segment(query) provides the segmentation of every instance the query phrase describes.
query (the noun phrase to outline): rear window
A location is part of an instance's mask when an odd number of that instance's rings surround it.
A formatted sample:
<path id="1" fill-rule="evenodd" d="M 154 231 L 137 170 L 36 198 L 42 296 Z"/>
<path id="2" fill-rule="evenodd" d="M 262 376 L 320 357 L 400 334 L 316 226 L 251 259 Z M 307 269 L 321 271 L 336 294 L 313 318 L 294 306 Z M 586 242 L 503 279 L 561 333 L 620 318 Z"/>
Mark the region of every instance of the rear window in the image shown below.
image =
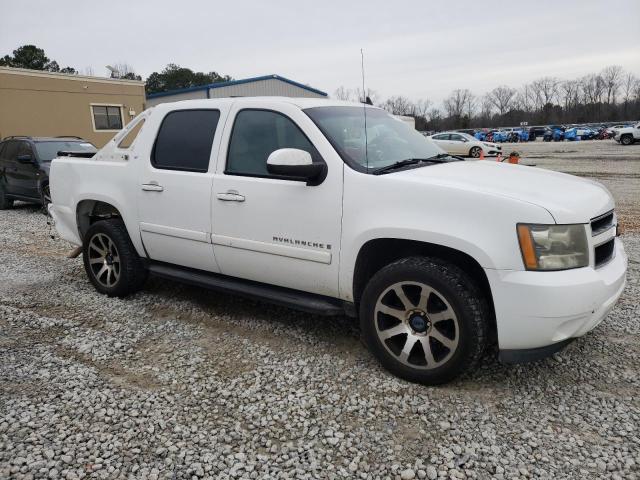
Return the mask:
<path id="1" fill-rule="evenodd" d="M 96 147 L 91 143 L 84 141 L 45 141 L 41 142 L 36 142 L 35 146 L 39 161 L 50 161 L 58 156 L 58 151 L 96 151 Z"/>
<path id="2" fill-rule="evenodd" d="M 181 110 L 168 113 L 162 123 L 157 136 L 152 154 L 151 162 L 154 167 L 160 169 L 179 170 L 199 172 L 207 172 L 215 133 L 220 114 L 219 110 Z"/>

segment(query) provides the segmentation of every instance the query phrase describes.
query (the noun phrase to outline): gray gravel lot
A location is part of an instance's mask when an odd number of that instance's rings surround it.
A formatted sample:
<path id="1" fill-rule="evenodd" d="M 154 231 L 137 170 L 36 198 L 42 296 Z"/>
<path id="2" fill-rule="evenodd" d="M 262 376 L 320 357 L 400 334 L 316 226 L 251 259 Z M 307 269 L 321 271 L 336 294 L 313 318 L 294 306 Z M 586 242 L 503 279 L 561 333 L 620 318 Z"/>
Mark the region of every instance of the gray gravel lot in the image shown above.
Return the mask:
<path id="1" fill-rule="evenodd" d="M 69 244 L 49 238 L 44 216 L 35 208 L 20 203 L 14 210 L 0 212 L 0 478 L 393 478 L 600 478 L 627 479 L 640 477 L 640 232 L 630 227 L 623 239 L 631 260 L 628 285 L 619 304 L 602 325 L 552 358 L 533 364 L 506 368 L 489 355 L 480 370 L 445 387 L 429 388 L 400 381 L 383 371 L 360 344 L 356 324 L 348 318 L 326 319 L 151 278 L 144 291 L 124 301 L 100 296 L 86 280 L 80 259 L 65 259 Z M 619 202 L 630 206 L 625 216 L 631 222 L 639 204 L 640 147 L 633 156 L 617 164 L 539 150 L 525 156 L 541 166 L 567 170 L 589 168 L 616 174 L 620 165 L 625 177 L 607 184 Z"/>

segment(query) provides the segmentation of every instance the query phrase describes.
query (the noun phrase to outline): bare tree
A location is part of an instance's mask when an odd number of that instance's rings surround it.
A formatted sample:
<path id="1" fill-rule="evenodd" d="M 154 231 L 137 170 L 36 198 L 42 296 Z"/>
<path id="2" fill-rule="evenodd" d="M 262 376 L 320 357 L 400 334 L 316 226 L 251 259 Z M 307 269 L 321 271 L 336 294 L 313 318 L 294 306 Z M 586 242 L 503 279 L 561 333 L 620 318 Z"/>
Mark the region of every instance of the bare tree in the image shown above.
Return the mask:
<path id="1" fill-rule="evenodd" d="M 141 80 L 141 76 L 137 75 L 133 67 L 126 63 L 117 63 L 112 65 L 110 70 L 111 74 L 111 78 L 125 79 L 136 80 Z"/>
<path id="2" fill-rule="evenodd" d="M 482 119 L 486 121 L 490 119 L 493 113 L 493 108 L 495 107 L 495 103 L 491 97 L 491 91 L 482 97 L 481 106 L 481 115 Z M 504 114 L 504 111 L 499 113 Z M 515 97 L 515 90 L 514 95 Z"/>
<path id="3" fill-rule="evenodd" d="M 467 94 L 467 98 L 465 104 L 465 113 L 470 120 L 473 116 L 475 112 L 478 105 L 478 100 L 474 94 L 470 92 L 468 96 Z"/>
<path id="4" fill-rule="evenodd" d="M 623 78 L 623 70 L 621 66 L 614 65 L 604 68 L 600 74 L 603 83 L 603 87 L 606 93 L 606 104 L 616 103 L 616 99 L 617 93 L 621 85 Z"/>
<path id="5" fill-rule="evenodd" d="M 494 106 L 497 108 L 500 115 L 504 115 L 511 107 L 515 96 L 517 92 L 516 90 L 510 87 L 504 85 L 495 88 L 486 95 L 486 99 Z"/>
<path id="6" fill-rule="evenodd" d="M 344 86 L 341 86 L 336 89 L 334 93 L 334 97 L 339 100 L 348 101 L 353 101 L 353 99 L 354 95 L 352 90 L 350 89 L 345 88 Z"/>
<path id="7" fill-rule="evenodd" d="M 402 96 L 393 96 L 388 99 L 382 104 L 382 108 L 388 111 L 394 115 L 412 115 L 414 111 L 414 106 L 412 102 L 406 97 Z"/>
<path id="8" fill-rule="evenodd" d="M 356 100 L 363 103 L 366 102 L 367 96 L 371 101 L 373 105 L 377 104 L 379 100 L 379 96 L 378 92 L 367 87 L 365 96 L 364 94 L 363 96 L 362 89 L 359 87 L 355 89 L 354 93 Z"/>
<path id="9" fill-rule="evenodd" d="M 637 77 L 632 73 L 627 73 L 624 77 L 622 83 L 622 89 L 623 101 L 625 105 L 632 101 L 634 97 L 634 93 L 636 85 L 639 81 Z"/>
<path id="10" fill-rule="evenodd" d="M 569 80 L 562 82 L 560 87 L 560 91 L 562 98 L 563 103 L 565 110 L 572 108 L 578 105 L 579 101 L 581 84 L 578 80 Z"/>
<path id="11" fill-rule="evenodd" d="M 594 104 L 601 103 L 604 91 L 604 83 L 602 78 L 600 75 L 590 74 L 580 78 L 580 83 L 582 91 L 584 104 Z"/>
<path id="12" fill-rule="evenodd" d="M 557 77 L 551 77 L 547 76 L 535 80 L 531 83 L 536 109 L 541 110 L 548 104 L 553 104 L 553 101 L 557 98 L 559 89 L 560 81 Z"/>
<path id="13" fill-rule="evenodd" d="M 462 117 L 468 110 L 472 103 L 473 93 L 467 89 L 456 89 L 444 100 L 443 105 L 448 114 L 449 117 Z"/>
<path id="14" fill-rule="evenodd" d="M 425 99 L 420 99 L 413 104 L 413 115 L 417 117 L 422 117 L 426 119 L 428 115 L 428 112 L 432 104 L 431 100 Z"/>

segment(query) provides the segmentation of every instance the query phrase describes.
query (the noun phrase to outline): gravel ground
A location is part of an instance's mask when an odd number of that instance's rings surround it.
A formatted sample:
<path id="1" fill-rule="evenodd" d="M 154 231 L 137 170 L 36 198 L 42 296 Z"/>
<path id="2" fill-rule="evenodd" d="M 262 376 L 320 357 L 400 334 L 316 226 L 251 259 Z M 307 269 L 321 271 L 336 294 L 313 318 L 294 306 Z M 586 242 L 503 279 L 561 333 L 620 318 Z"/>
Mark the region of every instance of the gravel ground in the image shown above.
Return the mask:
<path id="1" fill-rule="evenodd" d="M 445 387 L 429 388 L 400 381 L 383 371 L 360 344 L 356 324 L 347 318 L 326 319 L 151 278 L 144 291 L 124 301 L 98 295 L 86 279 L 80 260 L 64 258 L 70 247 L 64 241 L 49 239 L 45 218 L 33 207 L 21 205 L 0 215 L 0 478 L 392 478 L 600 478 L 627 479 L 640 477 L 640 232 L 627 231 L 624 241 L 631 260 L 628 286 L 616 308 L 597 329 L 548 360 L 517 367 L 502 366 L 489 354 L 480 370 Z M 613 194 L 638 209 L 639 196 L 613 182 Z M 556 159 L 572 165 L 571 159 Z"/>

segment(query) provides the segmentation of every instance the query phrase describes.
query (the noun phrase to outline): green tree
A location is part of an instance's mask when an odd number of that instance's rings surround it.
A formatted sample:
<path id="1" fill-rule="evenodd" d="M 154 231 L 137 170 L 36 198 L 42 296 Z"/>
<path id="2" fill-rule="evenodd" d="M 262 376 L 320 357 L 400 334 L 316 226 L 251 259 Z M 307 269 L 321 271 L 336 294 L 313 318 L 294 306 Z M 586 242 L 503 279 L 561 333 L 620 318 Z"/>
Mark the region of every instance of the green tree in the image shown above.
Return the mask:
<path id="1" fill-rule="evenodd" d="M 59 65 L 55 60 L 51 61 L 46 55 L 44 50 L 33 45 L 24 45 L 13 51 L 13 55 L 6 55 L 0 59 L 0 66 L 6 66 L 11 67 L 67 73 L 77 73 L 75 69 L 68 66 L 61 69 Z"/>
<path id="2" fill-rule="evenodd" d="M 178 89 L 205 85 L 220 82 L 231 81 L 232 77 L 225 75 L 221 75 L 214 71 L 208 73 L 202 72 L 195 72 L 188 68 L 182 67 L 176 64 L 169 64 L 160 72 L 154 72 L 150 74 L 146 81 L 146 87 L 147 93 L 155 93 Z"/>

